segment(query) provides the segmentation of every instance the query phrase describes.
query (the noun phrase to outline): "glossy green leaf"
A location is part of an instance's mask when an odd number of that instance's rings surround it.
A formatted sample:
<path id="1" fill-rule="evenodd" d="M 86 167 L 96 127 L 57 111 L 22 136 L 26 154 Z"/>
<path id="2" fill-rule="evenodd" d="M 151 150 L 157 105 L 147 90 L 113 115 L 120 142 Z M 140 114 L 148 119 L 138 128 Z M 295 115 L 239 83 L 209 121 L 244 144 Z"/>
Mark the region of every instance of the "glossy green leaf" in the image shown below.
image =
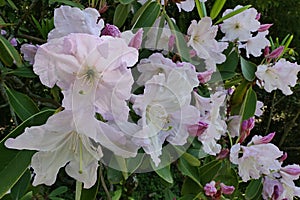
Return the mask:
<path id="1" fill-rule="evenodd" d="M 177 198 L 176 194 L 175 194 L 169 189 L 168 189 L 164 191 L 164 200 L 173 200 Z"/>
<path id="2" fill-rule="evenodd" d="M 37 76 L 33 71 L 33 70 L 27 67 L 22 67 L 15 69 L 9 72 L 9 74 L 12 74 L 20 77 L 31 78 L 36 78 Z"/>
<path id="3" fill-rule="evenodd" d="M 131 22 L 131 25 L 135 24 L 138 19 L 139 19 L 141 15 L 152 2 L 152 0 L 148 0 L 144 5 L 143 3 L 143 6 L 138 9 L 136 13 L 135 13 Z"/>
<path id="4" fill-rule="evenodd" d="M 182 158 L 186 160 L 191 166 L 200 166 L 200 162 L 197 158 L 190 154 L 184 151 L 185 150 L 180 148 L 182 147 L 178 147 L 174 146 L 174 147 L 178 153 L 178 154 L 182 156 Z"/>
<path id="5" fill-rule="evenodd" d="M 187 176 L 184 180 L 183 184 L 181 188 L 181 193 L 183 196 L 186 195 L 191 195 L 196 196 L 198 193 L 203 191 L 203 188 L 201 187 L 194 181 L 190 178 L 188 177 Z"/>
<path id="6" fill-rule="evenodd" d="M 214 3 L 210 13 L 210 18 L 211 16 L 212 20 L 216 18 L 221 11 L 224 6 L 226 2 L 226 0 L 216 0 L 215 3 Z"/>
<path id="7" fill-rule="evenodd" d="M 215 24 L 217 24 L 236 15 L 246 10 L 251 7 L 251 5 L 247 5 L 247 6 L 242 7 L 236 10 L 229 13 L 218 20 Z"/>
<path id="8" fill-rule="evenodd" d="M 108 167 L 107 170 L 107 178 L 109 181 L 110 182 L 113 184 L 120 184 L 123 180 L 123 175 L 121 171 Z"/>
<path id="9" fill-rule="evenodd" d="M 121 27 L 123 26 L 125 22 L 130 11 L 130 6 L 129 4 L 123 5 L 125 4 L 119 4 L 116 8 L 113 19 L 113 24 L 120 28 Z"/>
<path id="10" fill-rule="evenodd" d="M 240 109 L 242 105 L 245 98 L 245 96 L 249 87 L 251 86 L 251 83 L 249 82 L 245 79 L 243 79 L 239 85 L 238 85 L 233 94 L 230 100 L 231 106 L 231 114 L 234 115 L 238 115 L 240 111 Z"/>
<path id="11" fill-rule="evenodd" d="M 128 4 L 132 3 L 134 0 L 119 0 L 120 3 L 125 5 Z"/>
<path id="12" fill-rule="evenodd" d="M 22 65 L 22 60 L 20 55 L 16 49 L 12 46 L 8 40 L 1 35 L 0 36 L 0 59 L 4 64 L 5 65 L 9 67 L 13 65 L 14 63 L 19 67 L 23 66 Z"/>
<path id="13" fill-rule="evenodd" d="M 246 80 L 251 81 L 253 81 L 255 78 L 256 77 L 255 74 L 257 68 L 256 64 L 252 63 L 253 62 L 248 61 L 242 57 L 240 57 L 241 65 L 241 67 L 242 73 Z"/>
<path id="14" fill-rule="evenodd" d="M 152 27 L 152 26 L 155 22 L 155 21 L 158 17 L 160 13 L 161 8 L 160 4 L 156 1 L 153 1 L 148 5 L 138 18 L 133 26 L 133 29 L 136 29 L 144 27 L 148 28 Z"/>
<path id="15" fill-rule="evenodd" d="M 0 158 L 1 162 L 0 163 L 0 175 L 1 179 L 0 184 L 0 200 L 4 196 L 7 191 L 12 188 L 25 172 L 30 164 L 32 155 L 36 152 L 24 150 L 20 151 L 19 150 L 9 149 L 4 146 L 4 142 L 10 137 L 14 138 L 21 134 L 24 131 L 25 127 L 44 124 L 50 115 L 51 116 L 54 112 L 54 110 L 44 110 L 32 116 L 26 120 L 6 136 L 0 143 L 0 153 L 1 151 Z"/>
<path id="16" fill-rule="evenodd" d="M 29 169 L 27 169 L 23 175 L 19 180 L 14 186 L 11 190 L 11 195 L 12 199 L 17 200 L 19 200 L 26 192 L 29 185 L 31 179 L 31 175 Z"/>
<path id="17" fill-rule="evenodd" d="M 33 192 L 31 191 L 27 193 L 19 200 L 32 200 L 33 198 Z"/>
<path id="18" fill-rule="evenodd" d="M 112 198 L 112 200 L 117 200 L 121 199 L 122 193 L 122 189 L 117 189 L 119 190 L 114 191 Z"/>
<path id="19" fill-rule="evenodd" d="M 12 9 L 17 10 L 18 10 L 18 9 L 15 4 L 12 0 L 6 0 L 8 4 L 9 4 Z"/>
<path id="20" fill-rule="evenodd" d="M 25 120 L 34 114 L 38 113 L 39 111 L 38 107 L 37 106 L 28 96 L 24 94 L 8 88 L 9 87 L 6 87 L 6 91 L 8 96 L 8 99 L 10 104 L 14 110 L 14 111 L 23 122 Z"/>
<path id="21" fill-rule="evenodd" d="M 247 91 L 244 102 L 243 103 L 240 113 L 241 117 L 242 115 L 242 120 L 246 120 L 250 118 L 251 117 L 253 117 L 256 109 L 257 97 L 257 96 L 254 90 L 253 90 L 251 86 Z"/>
<path id="22" fill-rule="evenodd" d="M 262 181 L 261 179 L 255 179 L 257 180 L 253 179 L 255 180 L 251 180 L 249 184 L 246 189 L 245 195 L 245 199 L 248 200 L 261 199 L 262 189 L 263 186 Z"/>
<path id="23" fill-rule="evenodd" d="M 175 42 L 176 48 L 183 62 L 184 61 L 190 61 L 190 53 L 189 55 L 190 50 L 187 46 L 187 44 L 185 40 L 184 36 L 181 32 L 177 26 L 170 17 L 166 14 L 165 13 L 165 17 L 167 21 L 172 33 L 175 37 Z"/>
<path id="24" fill-rule="evenodd" d="M 190 165 L 189 164 L 187 161 L 182 158 L 180 158 L 178 164 L 178 168 L 181 172 L 183 175 L 187 176 L 193 180 L 194 182 L 198 184 L 198 186 L 202 188 L 202 186 L 200 182 L 199 183 L 200 178 L 197 167 L 194 167 Z"/>
<path id="25" fill-rule="evenodd" d="M 239 56 L 237 52 L 237 51 L 233 50 L 235 51 L 232 51 L 228 54 L 226 54 L 226 59 L 224 63 L 217 65 L 218 69 L 220 72 L 224 71 L 231 72 L 235 72 L 239 62 Z"/>
<path id="26" fill-rule="evenodd" d="M 81 9 L 82 9 L 86 8 L 81 4 L 74 1 L 68 0 L 49 0 L 49 4 L 60 3 L 58 4 L 68 5 L 73 7 L 77 7 Z"/>
<path id="27" fill-rule="evenodd" d="M 214 178 L 217 174 L 221 167 L 221 161 L 219 160 L 214 160 L 208 163 L 207 163 L 199 168 L 200 182 L 204 185 L 214 179 Z"/>
<path id="28" fill-rule="evenodd" d="M 168 166 L 159 169 L 155 169 L 154 167 L 155 172 L 163 179 L 169 183 L 171 184 L 173 183 L 173 179 L 172 174 L 170 170 L 170 165 L 166 165 Z"/>
<path id="29" fill-rule="evenodd" d="M 49 197 L 54 197 L 62 194 L 67 192 L 68 191 L 68 187 L 64 186 L 61 186 L 52 191 L 49 195 Z"/>

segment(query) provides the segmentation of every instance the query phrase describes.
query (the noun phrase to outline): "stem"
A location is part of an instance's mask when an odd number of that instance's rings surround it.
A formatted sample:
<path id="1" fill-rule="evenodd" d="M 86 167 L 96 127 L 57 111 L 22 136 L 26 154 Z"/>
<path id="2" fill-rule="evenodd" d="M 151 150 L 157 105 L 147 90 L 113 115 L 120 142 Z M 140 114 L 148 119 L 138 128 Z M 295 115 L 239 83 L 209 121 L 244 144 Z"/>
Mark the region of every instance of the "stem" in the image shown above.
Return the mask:
<path id="1" fill-rule="evenodd" d="M 268 134 L 272 118 L 274 110 L 275 104 L 276 91 L 274 91 L 274 93 L 271 106 L 270 112 L 268 120 L 266 129 L 265 134 L 266 136 Z"/>
<path id="2" fill-rule="evenodd" d="M 27 39 L 31 41 L 37 42 L 40 43 L 46 43 L 47 41 L 43 39 L 28 35 L 24 34 L 16 34 L 15 37 Z"/>
<path id="3" fill-rule="evenodd" d="M 101 162 L 100 161 L 99 172 L 100 178 L 102 186 L 106 194 L 108 200 L 111 200 L 111 197 L 106 185 L 103 174 L 103 166 Z"/>
<path id="4" fill-rule="evenodd" d="M 78 181 L 76 181 L 76 187 L 75 200 L 80 200 L 81 198 L 82 186 L 82 182 Z"/>
<path id="5" fill-rule="evenodd" d="M 283 135 L 282 136 L 279 143 L 278 147 L 281 147 L 283 144 L 288 135 L 292 128 L 296 125 L 296 121 L 298 118 L 300 114 L 300 110 L 299 109 L 296 115 L 296 116 L 293 117 L 293 119 L 289 125 L 285 126 Z"/>
<path id="6" fill-rule="evenodd" d="M 8 103 L 10 111 L 10 113 L 15 125 L 18 126 L 18 123 L 17 118 L 13 109 L 13 108 L 9 102 L 8 96 L 4 87 L 3 86 L 4 83 L 3 82 L 1 78 L 0 83 L 0 93 L 3 97 L 4 101 Z"/>
<path id="7" fill-rule="evenodd" d="M 79 141 L 80 139 L 79 144 L 79 174 L 82 174 L 83 170 L 83 163 L 82 148 L 82 143 L 80 138 Z"/>

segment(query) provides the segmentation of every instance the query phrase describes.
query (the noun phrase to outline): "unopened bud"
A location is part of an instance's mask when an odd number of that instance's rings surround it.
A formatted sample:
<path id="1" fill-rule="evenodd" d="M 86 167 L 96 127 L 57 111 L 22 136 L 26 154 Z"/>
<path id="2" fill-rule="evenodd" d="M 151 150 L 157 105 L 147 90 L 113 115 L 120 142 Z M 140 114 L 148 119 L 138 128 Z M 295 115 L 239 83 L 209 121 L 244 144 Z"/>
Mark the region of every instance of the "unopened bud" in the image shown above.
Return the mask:
<path id="1" fill-rule="evenodd" d="M 208 71 L 200 72 L 198 74 L 198 78 L 199 82 L 203 84 L 209 81 L 210 80 L 213 73 L 213 70 L 206 70 Z"/>
<path id="2" fill-rule="evenodd" d="M 133 47 L 137 49 L 139 49 L 141 47 L 143 34 L 143 29 L 141 29 L 143 28 L 139 29 L 130 41 L 128 46 Z"/>
<path id="3" fill-rule="evenodd" d="M 204 186 L 205 195 L 213 197 L 211 196 L 214 196 L 217 192 L 217 190 L 215 186 L 215 181 L 210 181 L 212 182 L 208 183 Z"/>
<path id="4" fill-rule="evenodd" d="M 193 137 L 199 136 L 208 128 L 208 124 L 204 122 L 199 121 L 198 124 L 192 125 L 188 127 L 188 131 L 191 136 L 195 136 Z"/>
<path id="5" fill-rule="evenodd" d="M 101 35 L 105 35 L 115 37 L 121 37 L 121 33 L 119 29 L 115 26 L 116 25 L 106 24 L 105 28 L 102 30 Z"/>
<path id="6" fill-rule="evenodd" d="M 268 30 L 273 24 L 264 24 L 260 25 L 260 26 L 258 30 L 258 32 L 263 32 Z"/>
<path id="7" fill-rule="evenodd" d="M 279 47 L 274 50 L 269 54 L 264 57 L 271 59 L 275 59 L 279 57 L 282 53 L 284 50 L 284 46 L 281 46 Z"/>
<path id="8" fill-rule="evenodd" d="M 169 36 L 168 47 L 170 51 L 173 49 L 175 42 L 175 38 L 176 40 L 175 35 L 171 34 L 170 38 Z"/>
<path id="9" fill-rule="evenodd" d="M 233 186 L 228 186 L 222 183 L 220 184 L 221 190 L 221 192 L 224 194 L 229 195 L 233 193 L 235 189 L 235 187 Z"/>
<path id="10" fill-rule="evenodd" d="M 282 168 L 281 171 L 283 171 L 290 175 L 295 176 L 300 176 L 300 166 L 296 164 L 292 164 L 294 165 L 288 165 Z"/>

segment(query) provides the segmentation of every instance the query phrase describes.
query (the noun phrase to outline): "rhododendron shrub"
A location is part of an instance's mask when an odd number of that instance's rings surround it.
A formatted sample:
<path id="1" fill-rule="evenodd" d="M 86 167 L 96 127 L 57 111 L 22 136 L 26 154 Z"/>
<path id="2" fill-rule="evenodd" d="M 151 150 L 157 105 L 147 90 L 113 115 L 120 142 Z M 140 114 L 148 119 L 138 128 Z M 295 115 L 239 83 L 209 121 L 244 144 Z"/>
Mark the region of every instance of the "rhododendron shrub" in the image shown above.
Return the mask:
<path id="1" fill-rule="evenodd" d="M 27 159 L 21 160 L 15 172 L 16 176 L 4 177 L 7 183 L 0 183 L 0 198 L 6 194 L 23 175 L 29 165 L 33 186 L 44 184 L 50 186 L 56 183 L 60 169 L 64 168 L 67 175 L 76 180 L 76 200 L 89 195 L 96 198 L 99 183 L 103 186 L 108 199 L 130 198 L 126 182 L 132 174 L 154 171 L 166 182 L 173 184 L 172 170 L 175 166 L 184 178 L 180 195 L 171 193 L 172 199 L 292 199 L 300 195 L 300 189 L 296 186 L 294 181 L 299 179 L 300 168 L 298 164 L 285 165 L 286 154 L 271 142 L 276 132 L 265 135 L 251 135 L 251 131 L 263 113 L 263 99 L 257 99 L 256 91 L 263 89 L 268 93 L 278 89 L 285 95 L 291 95 L 297 83 L 297 75 L 300 70 L 300 65 L 283 57 L 291 40 L 277 46 L 267 38 L 271 24 L 260 23 L 262 17 L 254 7 L 239 5 L 220 13 L 224 5 L 220 0 L 215 1 L 209 16 L 206 8 L 206 1 L 176 1 L 176 9 L 188 12 L 197 10 L 200 19 L 187 22 L 189 26 L 185 32 L 181 33 L 176 21 L 167 9 L 170 2 L 148 1 L 139 1 L 139 10 L 131 8 L 133 1 L 128 2 L 120 1 L 114 15 L 113 24 L 101 16 L 108 9 L 107 5 L 100 4 L 100 11 L 94 8 L 96 4 L 93 0 L 87 8 L 62 5 L 54 9 L 54 27 L 47 32 L 47 40 L 38 44 L 31 44 L 23 41 L 20 50 L 24 59 L 6 38 L 1 36 L 1 44 L 7 46 L 5 52 L 11 59 L 0 56 L 3 66 L 15 66 L 20 68 L 25 64 L 29 65 L 41 84 L 48 88 L 61 98 L 55 110 L 40 110 L 31 99 L 5 86 L 8 94 L 27 100 L 12 103 L 13 110 L 23 122 L 1 142 L 3 151 L 11 156 L 4 159 L 2 173 L 11 174 L 9 158 L 16 159 L 23 155 Z M 104 178 L 103 170 L 107 170 L 108 179 L 115 187 L 109 193 Z M 134 15 L 129 29 L 124 23 L 129 11 Z M 260 61 L 259 65 L 252 63 L 253 58 Z M 111 180 L 113 176 L 122 176 L 117 180 Z M 128 12 L 120 12 L 124 7 Z"/>

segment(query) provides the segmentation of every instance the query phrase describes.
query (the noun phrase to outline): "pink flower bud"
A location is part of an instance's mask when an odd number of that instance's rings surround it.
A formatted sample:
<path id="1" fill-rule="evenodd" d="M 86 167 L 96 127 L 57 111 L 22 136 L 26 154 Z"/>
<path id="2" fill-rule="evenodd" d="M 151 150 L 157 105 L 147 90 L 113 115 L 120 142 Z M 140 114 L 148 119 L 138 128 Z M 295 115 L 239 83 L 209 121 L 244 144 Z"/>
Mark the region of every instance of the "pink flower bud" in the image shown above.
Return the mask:
<path id="1" fill-rule="evenodd" d="M 300 166 L 296 164 L 292 164 L 294 165 L 288 165 L 282 168 L 281 171 L 283 171 L 290 175 L 295 176 L 300 176 Z"/>
<path id="2" fill-rule="evenodd" d="M 234 88 L 229 88 L 227 91 L 228 95 L 232 95 L 234 91 Z"/>
<path id="3" fill-rule="evenodd" d="M 279 57 L 282 53 L 284 49 L 284 46 L 281 46 L 279 47 L 274 50 L 269 54 L 264 57 L 271 59 L 275 59 Z"/>
<path id="4" fill-rule="evenodd" d="M 222 183 L 220 185 L 221 189 L 221 193 L 229 195 L 233 193 L 235 189 L 235 187 L 233 186 L 228 186 Z"/>
<path id="5" fill-rule="evenodd" d="M 211 181 L 211 182 L 206 184 L 204 187 L 205 195 L 213 197 L 211 196 L 214 196 L 216 193 L 217 195 L 217 190 L 215 186 L 215 181 Z"/>
<path id="6" fill-rule="evenodd" d="M 265 56 L 269 55 L 270 51 L 270 47 L 268 46 L 266 46 L 264 50 L 264 56 L 267 57 Z"/>
<path id="7" fill-rule="evenodd" d="M 121 37 L 121 33 L 119 29 L 114 25 L 106 24 L 105 28 L 102 30 L 101 35 L 106 35 L 114 37 Z"/>
<path id="8" fill-rule="evenodd" d="M 191 51 L 190 49 L 189 55 L 190 53 L 190 57 L 194 57 L 198 54 L 197 53 L 196 51 L 192 49 Z"/>
<path id="9" fill-rule="evenodd" d="M 228 150 L 230 149 L 222 149 L 220 153 L 217 155 L 216 159 L 219 160 L 224 159 L 228 157 L 230 151 Z"/>
<path id="10" fill-rule="evenodd" d="M 283 152 L 285 153 L 282 155 L 283 156 L 279 158 L 279 162 L 282 162 L 287 159 L 288 155 L 287 152 Z"/>
<path id="11" fill-rule="evenodd" d="M 16 38 L 12 38 L 10 41 L 10 44 L 13 46 L 17 46 L 18 44 Z"/>
<path id="12" fill-rule="evenodd" d="M 258 32 L 263 32 L 268 30 L 273 24 L 264 24 L 260 25 L 260 26 L 258 30 Z"/>
<path id="13" fill-rule="evenodd" d="M 259 139 L 255 141 L 254 140 L 254 144 L 266 144 L 270 142 L 273 138 L 275 136 L 275 132 L 271 133 L 270 133 L 266 136 L 262 137 Z"/>
<path id="14" fill-rule="evenodd" d="M 143 34 L 143 29 L 141 29 L 143 28 L 139 29 L 130 41 L 129 44 L 130 47 L 135 47 L 133 48 L 139 49 L 141 47 Z"/>
<path id="15" fill-rule="evenodd" d="M 171 36 L 169 38 L 168 45 L 168 49 L 171 50 L 173 49 L 175 42 L 175 38 L 176 40 L 175 35 L 171 34 Z"/>
<path id="16" fill-rule="evenodd" d="M 257 14 L 255 19 L 258 20 L 261 18 L 261 13 L 259 13 Z"/>
<path id="17" fill-rule="evenodd" d="M 193 137 L 199 136 L 208 128 L 208 124 L 204 122 L 199 121 L 198 124 L 192 125 L 188 127 L 188 131 L 191 136 L 195 136 Z"/>
<path id="18" fill-rule="evenodd" d="M 255 121 L 254 117 L 249 118 L 248 120 L 244 120 L 242 123 L 241 128 L 241 132 L 240 136 L 239 143 L 242 143 L 247 137 L 250 133 L 250 132 L 254 127 Z"/>
<path id="19" fill-rule="evenodd" d="M 3 31 L 2 29 L 0 34 L 2 35 L 6 35 L 8 33 L 4 30 Z"/>
<path id="20" fill-rule="evenodd" d="M 207 70 L 209 71 L 199 72 L 198 75 L 198 80 L 201 81 L 199 82 L 203 84 L 209 81 L 210 80 L 213 73 L 213 70 Z"/>

